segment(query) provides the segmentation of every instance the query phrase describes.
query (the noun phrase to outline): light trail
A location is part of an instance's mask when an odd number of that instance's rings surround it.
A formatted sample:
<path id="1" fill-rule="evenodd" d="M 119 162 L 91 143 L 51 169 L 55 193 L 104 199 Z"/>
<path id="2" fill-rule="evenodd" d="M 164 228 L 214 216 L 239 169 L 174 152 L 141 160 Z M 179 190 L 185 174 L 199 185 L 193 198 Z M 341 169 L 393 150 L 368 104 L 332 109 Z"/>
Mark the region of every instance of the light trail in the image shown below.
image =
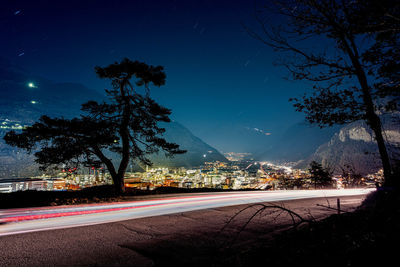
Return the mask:
<path id="1" fill-rule="evenodd" d="M 0 225 L 0 236 L 23 233 L 64 228 L 83 226 L 149 217 L 212 208 L 256 203 L 263 202 L 271 202 L 300 199 L 327 197 L 336 197 L 358 195 L 364 195 L 376 189 L 346 189 L 344 190 L 305 190 L 271 191 L 255 191 L 204 193 L 190 194 L 180 197 L 171 197 L 156 199 L 136 201 L 93 204 L 83 205 L 73 205 L 53 207 L 27 208 L 20 209 L 0 210 L 0 220 L 3 224 Z"/>

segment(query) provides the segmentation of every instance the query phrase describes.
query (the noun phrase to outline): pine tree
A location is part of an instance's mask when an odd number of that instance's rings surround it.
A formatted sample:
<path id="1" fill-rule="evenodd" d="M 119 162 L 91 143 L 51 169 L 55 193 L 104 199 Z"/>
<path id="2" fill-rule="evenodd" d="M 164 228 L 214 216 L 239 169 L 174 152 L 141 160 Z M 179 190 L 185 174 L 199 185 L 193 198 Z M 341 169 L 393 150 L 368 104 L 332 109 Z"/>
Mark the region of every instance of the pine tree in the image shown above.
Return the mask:
<path id="1" fill-rule="evenodd" d="M 99 166 L 104 163 L 112 177 L 116 192 L 121 193 L 125 191 L 124 176 L 130 160 L 137 160 L 146 165 L 151 165 L 148 155 L 163 150 L 167 156 L 184 153 L 177 144 L 168 142 L 161 136 L 166 130 L 159 126 L 159 122 L 170 122 L 171 111 L 155 102 L 150 96 L 149 89 L 151 84 L 158 87 L 164 85 L 166 76 L 161 66 L 150 66 L 141 62 L 124 59 L 119 63 L 115 63 L 105 67 L 96 67 L 96 72 L 99 77 L 111 80 L 112 89 L 106 90 L 109 100 L 102 103 L 90 101 L 82 105 L 83 114 L 78 118 L 68 119 L 43 116 L 34 124 L 24 129 L 19 133 L 12 131 L 8 132 L 4 138 L 7 144 L 24 149 L 30 153 L 34 153 L 36 162 L 40 164 L 41 169 L 45 170 L 50 167 L 57 168 L 76 168 L 80 166 Z M 119 154 L 121 159 L 117 167 L 112 160 L 111 152 Z M 138 92 L 144 86 L 145 94 Z"/>

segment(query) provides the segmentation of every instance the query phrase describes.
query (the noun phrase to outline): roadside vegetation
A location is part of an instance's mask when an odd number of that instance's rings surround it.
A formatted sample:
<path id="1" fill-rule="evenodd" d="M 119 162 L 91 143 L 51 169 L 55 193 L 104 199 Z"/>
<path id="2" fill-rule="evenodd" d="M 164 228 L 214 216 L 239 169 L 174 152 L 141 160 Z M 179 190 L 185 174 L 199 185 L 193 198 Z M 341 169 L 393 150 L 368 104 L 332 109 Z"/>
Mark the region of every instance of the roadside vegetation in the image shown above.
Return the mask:
<path id="1" fill-rule="evenodd" d="M 400 200 L 400 190 L 389 191 L 379 190 L 370 194 L 361 206 L 354 212 L 331 216 L 321 221 L 305 225 L 298 229 L 292 229 L 283 233 L 266 246 L 257 248 L 246 254 L 241 256 L 242 262 L 245 262 L 244 266 L 253 266 L 262 263 L 267 266 L 390 266 L 396 259 L 397 243 L 400 237 L 400 208 L 398 204 Z M 261 257 L 266 250 L 271 257 Z"/>

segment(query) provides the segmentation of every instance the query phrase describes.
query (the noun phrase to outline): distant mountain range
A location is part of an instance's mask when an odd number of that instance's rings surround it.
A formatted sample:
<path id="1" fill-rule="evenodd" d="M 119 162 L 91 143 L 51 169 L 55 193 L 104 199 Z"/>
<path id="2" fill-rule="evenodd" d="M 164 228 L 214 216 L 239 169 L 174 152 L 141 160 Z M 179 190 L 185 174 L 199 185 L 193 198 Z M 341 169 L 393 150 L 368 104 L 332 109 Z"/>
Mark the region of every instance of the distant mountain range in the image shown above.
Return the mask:
<path id="1" fill-rule="evenodd" d="M 304 169 L 309 167 L 309 163 L 314 160 L 323 164 L 323 165 L 334 169 L 335 173 L 341 173 L 342 169 L 349 167 L 358 173 L 363 174 L 371 173 L 375 172 L 381 168 L 381 163 L 376 142 L 373 137 L 372 130 L 362 121 L 357 121 L 344 126 L 338 126 L 320 129 L 303 123 L 297 124 L 289 128 L 279 141 L 275 143 L 273 147 L 262 154 L 258 155 L 259 160 L 266 160 L 281 163 L 286 163 L 290 162 L 296 168 L 300 168 Z M 389 115 L 381 116 L 383 127 L 385 130 L 384 134 L 386 138 L 389 152 L 393 158 L 399 158 L 400 146 L 400 114 Z"/>
<path id="2" fill-rule="evenodd" d="M 278 162 L 297 162 L 305 159 L 311 156 L 319 146 L 329 141 L 336 131 L 340 129 L 338 126 L 321 129 L 318 127 L 310 125 L 305 122 L 302 122 L 289 127 L 280 138 L 280 139 L 275 142 L 272 147 L 268 149 L 264 152 L 257 155 L 257 159 Z"/>
<path id="3" fill-rule="evenodd" d="M 81 104 L 89 100 L 94 100 L 101 101 L 105 97 L 97 92 L 77 83 L 56 83 L 40 77 L 34 76 L 23 70 L 0 58 L 0 178 L 5 177 L 25 176 L 38 174 L 37 169 L 33 161 L 33 157 L 20 150 L 5 144 L 2 137 L 5 133 L 11 129 L 19 129 L 24 126 L 32 124 L 42 115 L 47 115 L 51 117 L 60 117 L 71 118 L 80 114 L 80 108 Z M 180 144 L 182 149 L 189 151 L 183 155 L 178 155 L 172 158 L 166 158 L 162 153 L 150 156 L 155 166 L 181 166 L 185 167 L 198 166 L 207 161 L 227 161 L 227 159 L 214 148 L 210 146 L 195 136 L 186 128 L 182 125 L 176 122 L 173 122 L 162 125 L 166 128 L 165 136 L 168 141 Z"/>
<path id="4" fill-rule="evenodd" d="M 320 162 L 324 165 L 333 168 L 336 173 L 341 173 L 342 169 L 348 166 L 356 172 L 362 174 L 366 174 L 378 171 L 382 167 L 378 148 L 372 131 L 364 121 L 357 121 L 343 127 L 332 136 L 329 141 L 319 146 L 313 154 L 299 163 L 296 167 L 305 168 L 313 160 Z M 386 141 L 388 152 L 392 158 L 400 158 L 400 114 L 389 115 L 381 116 L 382 124 Z"/>

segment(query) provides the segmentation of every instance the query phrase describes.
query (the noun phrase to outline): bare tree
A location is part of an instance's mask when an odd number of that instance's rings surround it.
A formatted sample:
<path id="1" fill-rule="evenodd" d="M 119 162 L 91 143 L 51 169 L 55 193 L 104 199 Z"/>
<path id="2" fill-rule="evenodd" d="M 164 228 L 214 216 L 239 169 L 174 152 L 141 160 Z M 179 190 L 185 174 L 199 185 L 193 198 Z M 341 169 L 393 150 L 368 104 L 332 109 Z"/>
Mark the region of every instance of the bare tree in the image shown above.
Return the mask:
<path id="1" fill-rule="evenodd" d="M 286 56 L 279 63 L 286 67 L 294 80 L 304 80 L 313 83 L 313 92 L 292 100 L 297 111 L 305 112 L 307 120 L 322 127 L 352 122 L 358 120 L 365 120 L 373 131 L 376 139 L 383 167 L 386 185 L 391 186 L 395 184 L 392 174 L 391 162 L 389 157 L 384 138 L 379 114 L 384 111 L 378 101 L 384 101 L 393 109 L 393 101 L 399 84 L 398 80 L 399 60 L 391 60 L 389 65 L 381 61 L 381 55 L 390 60 L 398 49 L 398 31 L 400 23 L 398 15 L 400 5 L 398 1 L 378 1 L 385 7 L 374 10 L 378 2 L 374 0 L 357 0 L 353 1 L 337 0 L 274 0 L 266 1 L 265 6 L 258 10 L 256 17 L 261 27 L 260 31 L 247 28 L 250 35 Z M 279 25 L 269 20 L 279 18 Z M 375 12 L 373 16 L 368 16 L 370 12 Z"/>

